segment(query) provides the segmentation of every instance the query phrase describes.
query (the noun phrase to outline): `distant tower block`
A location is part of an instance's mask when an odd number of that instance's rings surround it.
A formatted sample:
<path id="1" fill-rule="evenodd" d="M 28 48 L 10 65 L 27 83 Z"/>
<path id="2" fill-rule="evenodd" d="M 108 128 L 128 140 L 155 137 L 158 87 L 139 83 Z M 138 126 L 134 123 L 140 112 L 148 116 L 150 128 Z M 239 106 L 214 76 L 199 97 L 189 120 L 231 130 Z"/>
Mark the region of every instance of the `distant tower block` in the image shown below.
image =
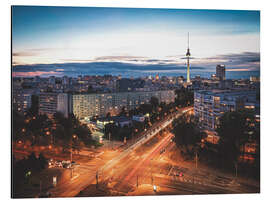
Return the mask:
<path id="1" fill-rule="evenodd" d="M 189 32 L 188 34 L 188 46 L 186 55 L 187 59 L 187 83 L 190 83 L 190 63 L 189 62 L 191 54 L 190 55 L 189 42 Z"/>
<path id="2" fill-rule="evenodd" d="M 218 79 L 219 77 L 219 80 L 226 80 L 226 79 L 225 75 L 226 71 L 225 65 L 220 65 L 220 64 L 216 66 L 216 75 Z"/>

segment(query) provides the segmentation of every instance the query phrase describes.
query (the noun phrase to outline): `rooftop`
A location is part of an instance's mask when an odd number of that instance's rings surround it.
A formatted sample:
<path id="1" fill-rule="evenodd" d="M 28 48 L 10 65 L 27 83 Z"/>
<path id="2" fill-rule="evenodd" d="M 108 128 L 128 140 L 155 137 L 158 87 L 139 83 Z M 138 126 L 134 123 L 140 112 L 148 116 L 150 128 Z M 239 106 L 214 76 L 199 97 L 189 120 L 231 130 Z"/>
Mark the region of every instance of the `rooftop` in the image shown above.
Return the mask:
<path id="1" fill-rule="evenodd" d="M 252 90 L 223 90 L 216 89 L 212 90 L 198 90 L 194 92 L 207 95 L 216 96 L 241 96 L 256 95 L 256 91 Z"/>

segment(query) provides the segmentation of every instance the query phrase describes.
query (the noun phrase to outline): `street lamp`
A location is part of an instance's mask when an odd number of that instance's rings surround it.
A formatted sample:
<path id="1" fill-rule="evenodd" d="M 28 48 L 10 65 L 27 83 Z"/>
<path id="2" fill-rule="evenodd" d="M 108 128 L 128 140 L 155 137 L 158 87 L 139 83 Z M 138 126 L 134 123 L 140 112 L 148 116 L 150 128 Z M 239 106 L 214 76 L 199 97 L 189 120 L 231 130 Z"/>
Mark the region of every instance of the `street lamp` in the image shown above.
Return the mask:
<path id="1" fill-rule="evenodd" d="M 154 192 L 156 192 L 157 188 L 157 186 L 155 184 L 153 187 Z"/>
<path id="2" fill-rule="evenodd" d="M 53 139 L 53 135 L 50 131 L 46 131 L 45 135 L 46 134 L 48 137 L 50 134 L 50 140 L 51 138 L 50 143 L 53 144 L 54 144 Z"/>
<path id="3" fill-rule="evenodd" d="M 98 176 L 99 178 L 98 169 L 96 172 L 96 187 L 98 190 Z"/>
<path id="4" fill-rule="evenodd" d="M 198 155 L 196 150 L 195 160 L 196 162 L 196 171 L 198 167 Z"/>
<path id="5" fill-rule="evenodd" d="M 150 161 L 151 169 L 150 167 L 151 171 L 151 184 L 153 185 L 154 180 L 153 180 L 152 167 L 152 162 L 153 158 L 152 157 Z"/>
<path id="6" fill-rule="evenodd" d="M 237 172 L 238 166 L 237 161 L 234 162 L 235 168 L 235 178 L 237 178 Z"/>
<path id="7" fill-rule="evenodd" d="M 79 138 L 76 136 L 78 135 L 73 134 L 71 140 L 71 145 L 70 158 L 70 162 L 71 166 L 70 164 L 71 168 L 70 166 L 71 172 L 71 179 L 73 177 L 73 173 L 72 162 L 72 153 L 73 149 L 72 138 L 75 139 Z"/>
<path id="8" fill-rule="evenodd" d="M 73 147 L 73 143 L 71 139 L 71 149 L 70 158 L 72 164 L 72 155 Z M 73 139 L 77 139 L 77 135 L 73 134 L 72 137 Z"/>
<path id="9" fill-rule="evenodd" d="M 18 140 L 17 142 L 18 144 L 22 144 L 24 142 L 22 140 Z"/>

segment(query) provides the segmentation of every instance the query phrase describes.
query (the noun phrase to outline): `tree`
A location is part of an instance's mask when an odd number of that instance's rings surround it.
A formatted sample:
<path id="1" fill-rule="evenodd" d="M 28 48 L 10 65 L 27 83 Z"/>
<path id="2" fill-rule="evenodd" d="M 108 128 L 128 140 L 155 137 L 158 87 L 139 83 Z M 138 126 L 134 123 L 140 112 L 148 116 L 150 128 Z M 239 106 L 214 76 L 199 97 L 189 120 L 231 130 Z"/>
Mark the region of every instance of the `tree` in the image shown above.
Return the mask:
<path id="1" fill-rule="evenodd" d="M 17 197 L 21 197 L 21 195 L 23 195 L 22 197 L 25 197 L 25 194 L 23 190 L 25 189 L 25 183 L 29 183 L 29 178 L 31 177 L 33 173 L 36 174 L 40 173 L 41 171 L 45 169 L 47 165 L 47 161 L 45 157 L 41 154 L 40 154 L 38 159 L 33 152 L 27 158 L 27 159 L 16 160 L 14 156 L 13 155 L 12 164 L 12 197 L 16 198 Z"/>
<path id="2" fill-rule="evenodd" d="M 89 85 L 87 90 L 88 91 L 86 92 L 92 94 L 90 93 L 95 93 L 97 92 L 93 89 L 92 85 Z"/>
<path id="3" fill-rule="evenodd" d="M 111 113 L 109 111 L 106 115 L 106 118 L 110 118 L 111 117 Z"/>
<path id="4" fill-rule="evenodd" d="M 200 142 L 201 138 L 200 133 L 198 129 L 196 123 L 196 118 L 195 120 L 194 116 L 186 116 L 184 115 L 174 120 L 173 123 L 173 132 L 175 136 L 174 140 L 177 146 L 177 147 L 181 149 L 183 153 L 189 154 L 189 155 L 194 153 L 195 147 L 198 142 Z"/>
<path id="5" fill-rule="evenodd" d="M 218 146 L 218 150 L 223 161 L 223 164 L 227 165 L 231 165 L 237 162 L 240 152 L 240 146 L 246 142 L 247 142 L 249 138 L 248 134 L 253 130 L 255 130 L 252 124 L 253 122 L 254 124 L 254 113 L 251 111 L 243 110 L 238 111 L 228 112 L 227 112 L 222 115 L 219 120 L 219 124 L 217 130 L 216 130 L 220 138 L 220 141 Z"/>
<path id="6" fill-rule="evenodd" d="M 40 167 L 38 159 L 37 159 L 35 154 L 33 151 L 28 157 L 27 161 L 28 169 L 32 171 L 32 172 L 36 172 L 40 171 L 41 167 Z"/>
<path id="7" fill-rule="evenodd" d="M 28 111 L 27 114 L 32 117 L 32 116 L 36 116 L 38 115 L 39 103 L 39 97 L 36 95 L 32 95 L 31 100 L 31 106 Z"/>
<path id="8" fill-rule="evenodd" d="M 94 140 L 92 138 L 92 133 L 86 124 L 81 124 L 77 117 L 74 116 L 74 114 L 70 114 L 68 118 L 65 118 L 61 113 L 57 113 L 53 116 L 58 125 L 57 126 L 54 132 L 56 136 L 64 140 L 65 145 L 64 149 L 68 149 L 68 143 L 70 144 L 71 141 L 74 141 L 74 145 L 78 146 L 80 149 L 81 144 L 76 144 L 73 138 L 73 135 L 76 135 L 78 139 L 78 143 L 79 142 L 83 141 L 84 145 L 91 145 L 95 144 Z"/>
<path id="9" fill-rule="evenodd" d="M 15 141 L 17 139 L 22 137 L 22 130 L 25 126 L 24 120 L 24 116 L 18 113 L 17 111 L 13 110 L 12 113 L 13 118 L 12 121 L 12 131 L 13 141 Z"/>
<path id="10" fill-rule="evenodd" d="M 37 116 L 36 119 L 32 119 L 28 121 L 30 122 L 26 125 L 27 130 L 31 131 L 36 135 L 44 135 L 46 131 L 45 129 L 47 129 L 51 128 L 52 124 L 52 122 L 48 117 L 46 114 L 42 114 Z"/>
<path id="11" fill-rule="evenodd" d="M 64 113 L 58 112 L 56 112 L 53 116 L 54 121 L 58 124 L 64 125 L 66 123 L 66 119 L 63 114 Z"/>
<path id="12" fill-rule="evenodd" d="M 13 156 L 12 173 L 12 197 L 16 198 L 17 196 L 18 198 L 23 188 L 22 185 L 26 182 L 26 178 L 25 175 L 28 169 L 27 165 L 26 164 L 26 159 L 16 160 Z"/>
<path id="13" fill-rule="evenodd" d="M 47 160 L 41 152 L 39 155 L 38 162 L 39 160 L 40 169 L 42 170 L 46 168 L 48 163 L 47 164 Z"/>
<path id="14" fill-rule="evenodd" d="M 123 141 L 126 136 L 126 139 L 130 139 L 132 135 L 132 130 L 133 128 L 126 125 L 124 126 L 121 128 L 120 128 L 118 140 L 121 141 Z"/>
<path id="15" fill-rule="evenodd" d="M 118 114 L 121 116 L 125 116 L 127 113 L 126 107 L 124 105 L 121 109 L 120 113 Z"/>
<path id="16" fill-rule="evenodd" d="M 70 140 L 61 140 L 61 144 L 63 153 L 68 152 L 70 152 L 71 146 L 71 144 Z"/>
<path id="17" fill-rule="evenodd" d="M 142 104 L 141 106 L 140 104 L 138 111 L 139 109 L 139 113 L 146 114 L 147 113 L 151 113 L 153 109 L 152 105 L 150 104 Z"/>
<path id="18" fill-rule="evenodd" d="M 155 112 L 159 104 L 159 101 L 157 97 L 151 97 L 150 102 L 150 103 L 152 106 L 152 112 L 154 110 Z"/>
<path id="19" fill-rule="evenodd" d="M 120 127 L 116 126 L 115 123 L 109 123 L 105 125 L 105 138 L 108 139 L 115 140 L 119 140 L 120 138 Z"/>
<path id="20" fill-rule="evenodd" d="M 176 105 L 179 105 L 183 107 L 189 105 L 190 105 L 194 103 L 194 92 L 186 88 L 181 87 L 183 88 L 175 90 L 176 97 L 175 101 Z"/>
<path id="21" fill-rule="evenodd" d="M 79 140 L 83 141 L 85 145 L 89 145 L 93 144 L 92 133 L 88 127 L 87 125 L 83 124 L 78 126 L 74 129 L 74 134 L 76 134 L 78 138 L 78 140 Z"/>

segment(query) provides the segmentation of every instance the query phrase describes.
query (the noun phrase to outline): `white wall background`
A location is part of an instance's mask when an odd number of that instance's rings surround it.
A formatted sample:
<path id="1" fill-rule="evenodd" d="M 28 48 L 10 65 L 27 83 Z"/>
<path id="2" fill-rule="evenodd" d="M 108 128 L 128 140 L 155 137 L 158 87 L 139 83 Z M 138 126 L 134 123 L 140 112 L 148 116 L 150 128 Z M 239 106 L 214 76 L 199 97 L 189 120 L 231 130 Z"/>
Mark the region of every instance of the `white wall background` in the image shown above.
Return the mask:
<path id="1" fill-rule="evenodd" d="M 10 180 L 11 174 L 10 165 L 11 161 L 10 154 L 11 149 L 10 145 L 11 135 L 11 119 L 10 115 L 11 97 L 11 32 L 10 33 L 11 24 L 10 17 L 11 5 L 43 5 L 66 6 L 86 6 L 119 7 L 158 8 L 180 8 L 203 9 L 220 9 L 261 10 L 261 99 L 261 127 L 262 125 L 261 136 L 261 194 L 237 195 L 214 195 L 180 196 L 159 196 L 137 197 L 129 197 L 89 198 L 72 199 L 68 198 L 64 199 L 43 199 L 21 200 L 24 202 L 40 201 L 45 202 L 49 201 L 56 202 L 72 201 L 89 202 L 115 202 L 119 203 L 124 202 L 159 202 L 201 202 L 216 202 L 224 203 L 231 202 L 269 202 L 270 197 L 269 192 L 270 171 L 269 168 L 269 152 L 270 138 L 268 125 L 270 120 L 268 115 L 270 115 L 268 102 L 270 98 L 269 89 L 270 86 L 268 77 L 270 77 L 269 51 L 270 47 L 269 33 L 270 7 L 267 0 L 256 1 L 252 0 L 239 1 L 235 0 L 225 0 L 221 1 L 209 0 L 202 0 L 204 1 L 194 0 L 183 1 L 177 0 L 87 0 L 7 0 L 1 2 L 0 8 L 1 22 L 0 42 L 1 52 L 0 74 L 1 90 L 1 112 L 0 117 L 1 125 L 1 160 L 0 158 L 1 165 L 0 198 L 2 203 L 6 200 L 15 201 L 10 199 L 10 192 L 11 184 Z"/>

